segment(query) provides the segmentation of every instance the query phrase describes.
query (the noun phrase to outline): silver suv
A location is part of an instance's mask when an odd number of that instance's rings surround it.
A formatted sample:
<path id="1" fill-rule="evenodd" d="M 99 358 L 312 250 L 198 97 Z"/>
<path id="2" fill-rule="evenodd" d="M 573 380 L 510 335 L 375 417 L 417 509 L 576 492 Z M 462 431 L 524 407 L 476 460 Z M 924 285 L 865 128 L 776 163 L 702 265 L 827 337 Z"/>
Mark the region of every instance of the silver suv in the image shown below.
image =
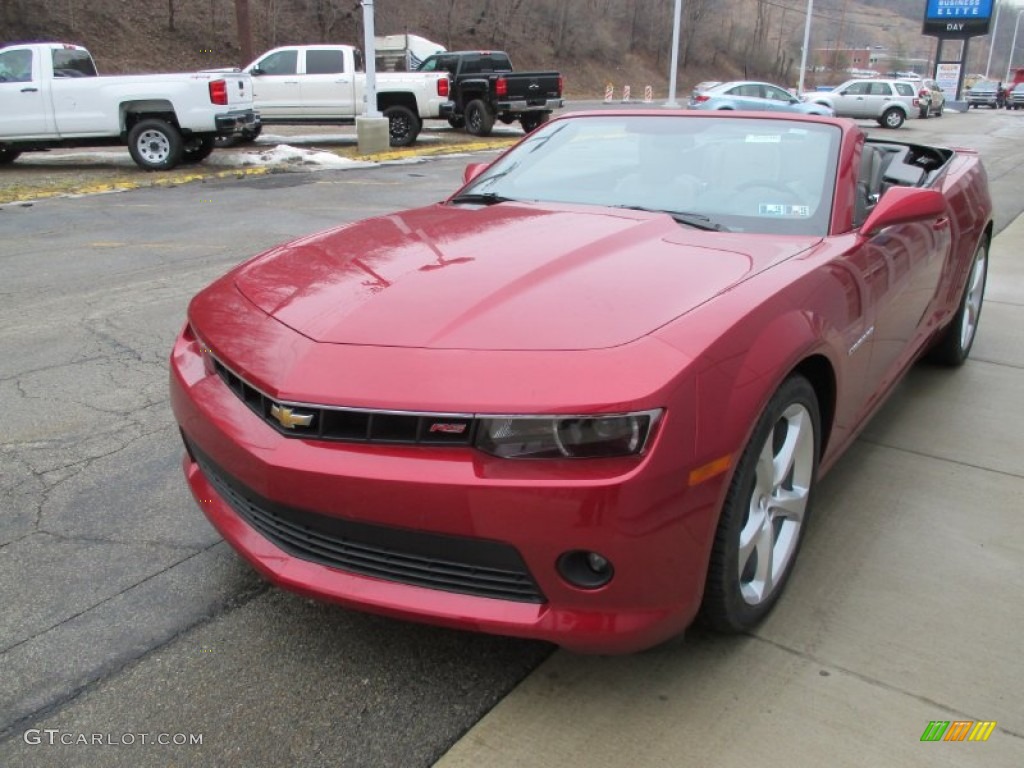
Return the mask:
<path id="1" fill-rule="evenodd" d="M 836 116 L 876 120 L 881 126 L 894 129 L 901 127 L 906 119 L 919 117 L 921 107 L 915 84 L 903 80 L 891 79 L 852 79 L 828 92 L 817 92 L 808 96 L 807 100 L 832 108 Z"/>

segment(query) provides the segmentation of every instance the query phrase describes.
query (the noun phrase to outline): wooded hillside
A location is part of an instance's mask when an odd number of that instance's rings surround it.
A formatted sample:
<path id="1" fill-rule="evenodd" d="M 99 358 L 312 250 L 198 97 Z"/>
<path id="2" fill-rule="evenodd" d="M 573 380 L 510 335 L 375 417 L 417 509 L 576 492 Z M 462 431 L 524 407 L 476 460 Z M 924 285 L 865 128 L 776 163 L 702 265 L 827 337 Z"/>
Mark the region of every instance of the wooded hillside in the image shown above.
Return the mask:
<path id="1" fill-rule="evenodd" d="M 255 53 L 283 44 L 323 42 L 362 43 L 362 8 L 356 0 L 23 0 L 0 0 L 0 41 L 57 40 L 87 45 L 105 72 L 146 72 L 245 65 L 236 18 L 236 4 L 247 5 Z M 674 0 L 375 0 L 377 33 L 414 32 L 453 48 L 492 48 L 508 50 L 518 68 L 557 67 L 566 74 L 569 96 L 597 94 L 606 82 L 653 85 L 661 94 L 666 90 Z M 806 6 L 805 0 L 685 0 L 680 81 L 683 89 L 700 80 L 754 76 L 793 86 L 798 76 Z M 927 58 L 934 54 L 934 40 L 920 35 L 924 0 L 885 0 L 884 7 L 851 0 L 816 0 L 810 50 L 840 46 L 880 46 L 900 56 Z M 985 63 L 987 38 L 974 45 L 972 59 Z"/>

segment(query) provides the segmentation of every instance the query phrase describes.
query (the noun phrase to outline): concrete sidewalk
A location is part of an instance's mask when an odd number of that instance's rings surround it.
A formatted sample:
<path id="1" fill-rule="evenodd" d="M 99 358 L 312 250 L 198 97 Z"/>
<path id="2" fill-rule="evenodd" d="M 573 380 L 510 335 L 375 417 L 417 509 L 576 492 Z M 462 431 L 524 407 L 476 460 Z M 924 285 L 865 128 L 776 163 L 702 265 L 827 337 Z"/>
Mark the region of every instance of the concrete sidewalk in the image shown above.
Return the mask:
<path id="1" fill-rule="evenodd" d="M 986 766 L 1024 766 L 1024 512 L 1024 343 L 1024 217 L 1019 217 L 993 244 L 986 304 L 971 361 L 955 372 L 919 364 L 819 489 L 815 511 L 793 578 L 778 608 L 752 636 L 729 638 L 696 632 L 648 653 L 622 658 L 581 657 L 559 650 L 482 720 L 436 764 L 441 768 L 492 766 L 766 766 Z M 921 737 L 931 720 L 997 721 L 988 742 L 921 742 Z"/>

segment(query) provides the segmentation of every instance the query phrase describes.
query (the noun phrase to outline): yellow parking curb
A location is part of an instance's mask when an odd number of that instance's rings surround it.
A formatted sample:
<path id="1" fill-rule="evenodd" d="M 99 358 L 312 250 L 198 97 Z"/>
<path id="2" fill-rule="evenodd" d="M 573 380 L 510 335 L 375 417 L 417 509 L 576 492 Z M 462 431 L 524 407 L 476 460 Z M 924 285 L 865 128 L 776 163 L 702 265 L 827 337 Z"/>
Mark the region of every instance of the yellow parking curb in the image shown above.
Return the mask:
<path id="1" fill-rule="evenodd" d="M 150 187 L 171 187 L 211 179 L 264 175 L 280 171 L 274 166 L 246 166 L 223 170 L 172 175 L 147 174 L 138 179 L 121 178 L 99 183 L 83 183 L 55 189 L 28 189 L 23 186 L 0 190 L 0 205 L 33 201 L 63 196 L 79 196 L 108 193 Z M 489 140 L 431 146 L 422 146 L 365 155 L 353 155 L 341 152 L 332 153 L 359 162 L 381 163 L 420 157 L 426 157 L 492 150 L 503 150 L 518 142 L 519 138 Z"/>
<path id="2" fill-rule="evenodd" d="M 424 156 L 433 156 L 490 150 L 507 148 L 518 142 L 520 138 L 512 138 L 485 142 L 481 141 L 456 144 L 393 150 L 386 152 L 363 155 L 349 155 L 351 159 L 370 162 L 382 162 Z"/>
<path id="3" fill-rule="evenodd" d="M 86 183 L 52 190 L 30 190 L 20 191 L 16 189 L 8 191 L 0 190 L 0 204 L 25 202 L 62 196 L 81 196 L 152 187 L 165 187 L 176 186 L 202 180 L 246 176 L 264 175 L 272 171 L 270 167 L 261 166 L 257 167 L 246 167 L 202 173 L 192 173 L 170 177 L 163 176 L 144 181 L 121 179 L 95 184 Z"/>

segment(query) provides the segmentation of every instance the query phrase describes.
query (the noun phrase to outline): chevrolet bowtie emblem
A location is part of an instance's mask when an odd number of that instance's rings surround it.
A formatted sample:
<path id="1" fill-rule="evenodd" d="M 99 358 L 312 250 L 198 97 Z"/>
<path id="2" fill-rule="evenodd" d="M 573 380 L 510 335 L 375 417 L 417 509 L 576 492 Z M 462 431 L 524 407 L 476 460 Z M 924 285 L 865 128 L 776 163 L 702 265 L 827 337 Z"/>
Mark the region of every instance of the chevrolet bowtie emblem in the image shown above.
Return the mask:
<path id="1" fill-rule="evenodd" d="M 292 408 L 272 404 L 270 411 L 270 415 L 280 423 L 284 427 L 288 429 L 293 429 L 297 426 L 305 427 L 310 425 L 313 418 L 313 414 L 304 414 L 294 412 Z"/>

